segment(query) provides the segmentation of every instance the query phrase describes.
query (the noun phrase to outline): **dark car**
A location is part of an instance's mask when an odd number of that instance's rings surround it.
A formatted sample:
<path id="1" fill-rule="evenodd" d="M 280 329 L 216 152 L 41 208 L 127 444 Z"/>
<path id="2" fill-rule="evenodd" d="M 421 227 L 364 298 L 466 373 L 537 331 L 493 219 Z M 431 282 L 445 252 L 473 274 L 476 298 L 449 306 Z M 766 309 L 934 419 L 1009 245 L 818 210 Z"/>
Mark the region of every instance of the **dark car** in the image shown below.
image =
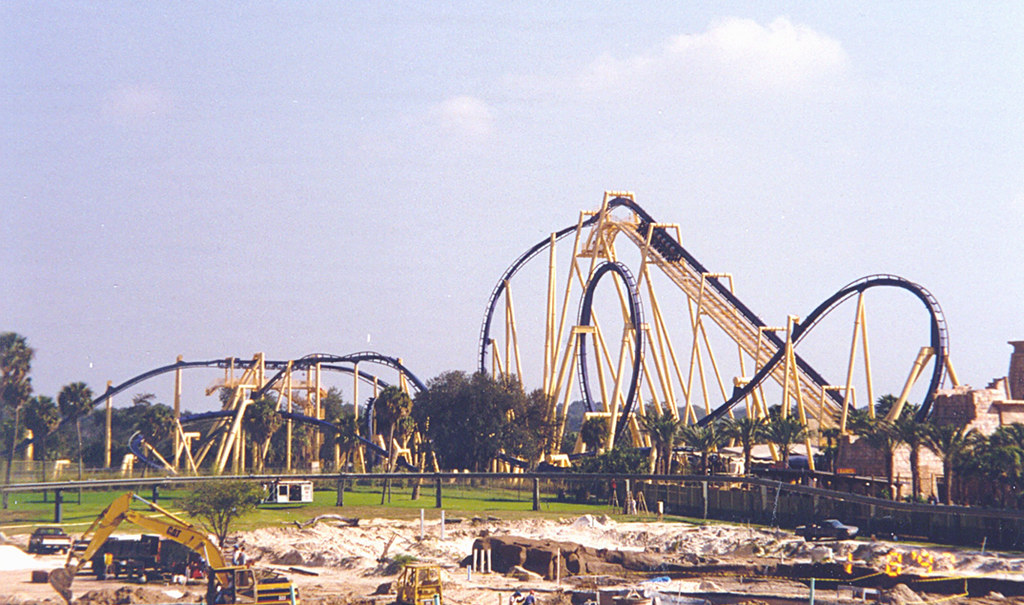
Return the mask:
<path id="1" fill-rule="evenodd" d="M 66 553 L 72 546 L 72 539 L 62 528 L 53 526 L 37 527 L 29 539 L 28 550 L 29 553 L 50 553 L 55 552 Z"/>
<path id="2" fill-rule="evenodd" d="M 844 524 L 836 519 L 826 519 L 826 520 L 808 525 L 798 526 L 795 531 L 797 535 L 802 536 L 806 541 L 823 540 L 837 540 L 850 539 L 857 535 L 858 531 L 857 527 Z"/>

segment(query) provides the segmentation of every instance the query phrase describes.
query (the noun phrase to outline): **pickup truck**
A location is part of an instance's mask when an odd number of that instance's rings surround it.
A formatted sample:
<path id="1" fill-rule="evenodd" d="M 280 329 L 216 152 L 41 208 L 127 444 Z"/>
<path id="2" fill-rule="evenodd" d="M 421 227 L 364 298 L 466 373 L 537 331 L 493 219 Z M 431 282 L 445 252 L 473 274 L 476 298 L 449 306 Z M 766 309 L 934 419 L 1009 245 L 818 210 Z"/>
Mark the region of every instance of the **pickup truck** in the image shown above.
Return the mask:
<path id="1" fill-rule="evenodd" d="M 835 519 L 826 519 L 826 520 L 808 525 L 801 525 L 796 528 L 796 534 L 803 537 L 806 541 L 823 540 L 837 540 L 850 539 L 857 535 L 859 529 L 854 526 L 846 525 Z"/>
<path id="2" fill-rule="evenodd" d="M 28 550 L 29 553 L 50 553 L 54 552 L 67 553 L 72 546 L 72 539 L 62 528 L 53 526 L 37 527 L 29 539 Z"/>

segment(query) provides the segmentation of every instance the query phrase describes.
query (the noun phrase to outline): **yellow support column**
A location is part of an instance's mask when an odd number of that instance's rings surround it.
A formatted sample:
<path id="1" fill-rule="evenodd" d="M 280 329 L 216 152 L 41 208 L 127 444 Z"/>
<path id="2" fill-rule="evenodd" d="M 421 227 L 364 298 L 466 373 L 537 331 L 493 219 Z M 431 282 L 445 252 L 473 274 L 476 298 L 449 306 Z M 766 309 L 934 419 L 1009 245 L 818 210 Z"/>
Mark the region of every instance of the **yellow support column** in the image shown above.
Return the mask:
<path id="1" fill-rule="evenodd" d="M 180 424 L 181 398 L 182 394 L 182 370 L 179 366 L 175 371 L 174 402 L 174 415 L 175 423 Z M 173 469 L 177 472 L 180 468 L 180 458 L 182 442 L 178 431 L 175 431 L 173 448 L 174 454 Z M 182 354 L 177 357 L 177 363 L 181 363 L 183 359 Z"/>
<path id="2" fill-rule="evenodd" d="M 112 398 L 107 396 L 105 408 L 105 437 L 104 460 L 104 467 L 109 469 L 111 466 L 112 434 Z M 107 381 L 108 392 L 112 385 L 112 381 Z"/>

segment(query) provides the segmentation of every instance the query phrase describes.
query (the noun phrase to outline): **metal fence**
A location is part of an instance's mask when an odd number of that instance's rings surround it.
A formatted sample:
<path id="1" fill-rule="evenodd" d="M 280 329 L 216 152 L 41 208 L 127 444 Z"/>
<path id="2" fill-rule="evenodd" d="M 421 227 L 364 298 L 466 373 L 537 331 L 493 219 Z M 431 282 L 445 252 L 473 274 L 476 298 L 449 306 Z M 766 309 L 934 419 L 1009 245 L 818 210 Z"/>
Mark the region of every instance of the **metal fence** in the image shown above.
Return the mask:
<path id="1" fill-rule="evenodd" d="M 1024 515 L 1023 511 L 895 502 L 873 497 L 751 477 L 550 473 L 454 473 L 340 474 L 300 473 L 210 477 L 188 477 L 96 478 L 80 481 L 14 483 L 0 488 L 5 495 L 26 492 L 69 492 L 73 490 L 144 490 L 181 487 L 199 482 L 232 479 L 269 483 L 280 478 L 313 480 L 319 490 L 334 490 L 336 506 L 351 506 L 359 494 L 381 494 L 385 480 L 391 484 L 393 506 L 464 509 L 463 501 L 487 501 L 486 510 L 542 511 L 579 510 L 578 504 L 590 505 L 596 511 L 656 515 L 660 510 L 663 514 L 762 524 L 788 528 L 817 519 L 834 518 L 859 526 L 863 536 L 917 538 L 944 543 L 1024 549 Z M 417 483 L 420 497 L 415 504 L 408 502 Z M 364 495 L 361 503 L 371 503 Z"/>

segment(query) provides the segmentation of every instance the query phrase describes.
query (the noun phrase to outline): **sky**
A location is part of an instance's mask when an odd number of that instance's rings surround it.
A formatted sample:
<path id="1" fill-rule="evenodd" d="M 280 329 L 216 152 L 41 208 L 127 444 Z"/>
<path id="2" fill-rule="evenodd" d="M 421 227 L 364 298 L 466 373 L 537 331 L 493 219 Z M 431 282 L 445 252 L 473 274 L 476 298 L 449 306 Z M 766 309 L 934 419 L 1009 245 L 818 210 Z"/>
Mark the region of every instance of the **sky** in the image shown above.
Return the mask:
<path id="1" fill-rule="evenodd" d="M 480 326 L 489 294 L 507 266 L 526 248 L 599 206 L 605 190 L 628 190 L 659 221 L 680 224 L 683 245 L 709 269 L 732 273 L 739 297 L 771 325 L 805 313 L 845 284 L 875 272 L 901 275 L 927 288 L 941 303 L 950 332 L 952 359 L 962 382 L 981 387 L 1007 372 L 1011 342 L 1024 336 L 1024 3 L 773 2 L 336 3 L 13 2 L 0 4 L 0 331 L 18 332 L 37 350 L 31 373 L 36 392 L 55 396 L 62 385 L 83 379 L 96 391 L 172 361 L 266 354 L 271 359 L 372 350 L 399 358 L 424 381 L 448 370 L 474 371 Z M 924 313 L 872 328 L 872 347 L 897 346 L 903 321 L 923 326 Z"/>

